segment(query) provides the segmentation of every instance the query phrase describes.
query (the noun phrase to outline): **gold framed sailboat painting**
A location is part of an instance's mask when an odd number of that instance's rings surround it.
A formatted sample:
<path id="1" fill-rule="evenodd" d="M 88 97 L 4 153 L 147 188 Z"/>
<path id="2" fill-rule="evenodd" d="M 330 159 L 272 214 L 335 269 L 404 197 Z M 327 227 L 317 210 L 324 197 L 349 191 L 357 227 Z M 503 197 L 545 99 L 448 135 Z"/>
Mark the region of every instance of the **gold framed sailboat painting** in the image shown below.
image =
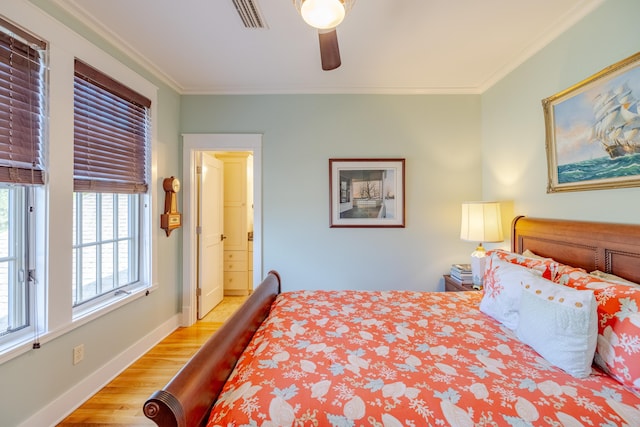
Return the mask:
<path id="1" fill-rule="evenodd" d="M 640 51 L 634 55 L 608 67 L 567 89 L 542 101 L 546 128 L 546 147 L 548 166 L 548 192 L 589 190 L 640 186 Z"/>

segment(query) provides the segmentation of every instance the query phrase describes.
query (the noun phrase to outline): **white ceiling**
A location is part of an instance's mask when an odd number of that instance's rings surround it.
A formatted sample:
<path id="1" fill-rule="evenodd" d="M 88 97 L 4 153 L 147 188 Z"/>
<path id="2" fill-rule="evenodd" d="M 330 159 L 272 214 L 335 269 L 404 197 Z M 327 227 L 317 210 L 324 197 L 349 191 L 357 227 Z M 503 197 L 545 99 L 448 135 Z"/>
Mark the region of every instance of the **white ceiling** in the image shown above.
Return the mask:
<path id="1" fill-rule="evenodd" d="M 244 27 L 231 0 L 53 0 L 132 56 L 181 94 L 345 93 L 481 93 L 605 0 L 358 0 L 337 31 L 343 65 L 334 71 L 321 71 L 317 32 L 302 21 L 291 0 L 256 0 L 268 29 L 248 29 Z"/>

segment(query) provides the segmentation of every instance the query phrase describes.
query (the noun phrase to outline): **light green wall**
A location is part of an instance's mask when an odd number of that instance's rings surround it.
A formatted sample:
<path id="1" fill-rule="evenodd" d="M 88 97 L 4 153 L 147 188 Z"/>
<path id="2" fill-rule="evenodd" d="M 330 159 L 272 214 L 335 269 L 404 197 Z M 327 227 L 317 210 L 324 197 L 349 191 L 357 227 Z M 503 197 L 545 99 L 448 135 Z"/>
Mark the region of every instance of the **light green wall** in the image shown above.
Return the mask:
<path id="1" fill-rule="evenodd" d="M 263 133 L 263 254 L 265 271 L 276 268 L 282 275 L 284 288 L 348 288 L 437 290 L 443 286 L 438 281 L 451 263 L 463 261 L 475 245 L 459 241 L 460 202 L 480 198 L 480 97 L 476 95 L 437 96 L 345 95 L 264 95 L 260 96 L 183 96 L 181 126 L 184 133 Z M 406 158 L 406 229 L 357 229 L 329 228 L 328 159 L 351 158 Z"/>
<path id="2" fill-rule="evenodd" d="M 485 198 L 513 200 L 515 213 L 529 216 L 578 219 L 611 222 L 640 223 L 640 188 L 568 192 L 547 194 L 547 169 L 545 145 L 545 126 L 541 100 L 568 88 L 608 66 L 640 51 L 640 26 L 637 21 L 640 14 L 640 2 L 636 0 L 607 0 L 598 8 L 482 95 L 482 118 L 483 194 Z"/>

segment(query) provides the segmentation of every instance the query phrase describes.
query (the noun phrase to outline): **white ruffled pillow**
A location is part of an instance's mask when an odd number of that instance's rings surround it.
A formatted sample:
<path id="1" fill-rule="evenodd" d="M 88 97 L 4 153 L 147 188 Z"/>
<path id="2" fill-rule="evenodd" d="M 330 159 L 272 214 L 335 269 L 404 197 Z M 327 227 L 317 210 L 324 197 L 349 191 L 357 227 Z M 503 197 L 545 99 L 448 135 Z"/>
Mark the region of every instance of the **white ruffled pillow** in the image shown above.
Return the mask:
<path id="1" fill-rule="evenodd" d="M 516 332 L 519 339 L 529 345 L 548 361 L 575 377 L 582 378 L 590 375 L 597 342 L 597 306 L 593 292 L 589 290 L 579 290 L 556 284 L 540 277 L 535 277 L 528 282 L 524 282 L 519 311 L 519 321 Z"/>
<path id="2" fill-rule="evenodd" d="M 519 265 L 504 261 L 494 254 L 488 259 L 483 290 L 483 297 L 480 303 L 480 310 L 500 322 L 506 327 L 510 329 L 515 330 L 518 324 L 518 313 L 520 306 L 520 302 L 523 289 L 522 284 L 527 283 L 535 277 L 540 278 L 540 272 Z"/>

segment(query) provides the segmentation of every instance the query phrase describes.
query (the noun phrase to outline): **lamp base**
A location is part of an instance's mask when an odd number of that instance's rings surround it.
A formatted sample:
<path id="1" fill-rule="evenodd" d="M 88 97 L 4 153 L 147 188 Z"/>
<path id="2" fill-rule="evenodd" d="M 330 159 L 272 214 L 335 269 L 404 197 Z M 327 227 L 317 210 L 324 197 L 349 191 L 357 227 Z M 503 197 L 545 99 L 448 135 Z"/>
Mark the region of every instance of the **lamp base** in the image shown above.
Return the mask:
<path id="1" fill-rule="evenodd" d="M 478 289 L 482 288 L 484 276 L 486 257 L 486 252 L 481 242 L 471 255 L 472 284 L 474 289 Z"/>

